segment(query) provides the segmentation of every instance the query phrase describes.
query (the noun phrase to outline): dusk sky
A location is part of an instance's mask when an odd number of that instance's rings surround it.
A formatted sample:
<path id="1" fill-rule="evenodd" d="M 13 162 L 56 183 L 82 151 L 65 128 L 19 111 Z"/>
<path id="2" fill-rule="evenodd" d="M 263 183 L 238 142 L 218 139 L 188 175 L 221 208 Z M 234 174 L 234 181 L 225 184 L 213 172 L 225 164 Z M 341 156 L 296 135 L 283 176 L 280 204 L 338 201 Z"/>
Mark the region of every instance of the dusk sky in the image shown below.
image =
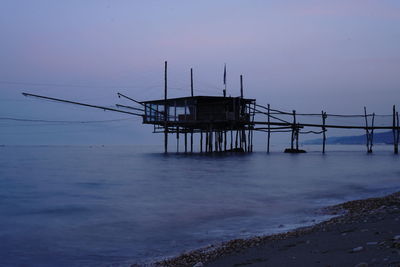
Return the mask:
<path id="1" fill-rule="evenodd" d="M 239 75 L 244 74 L 245 96 L 257 99 L 258 103 L 285 110 L 295 109 L 302 112 L 361 113 L 364 105 L 372 112 L 390 114 L 392 104 L 400 104 L 400 4 L 399 0 L 271 1 L 260 0 L 238 1 L 233 0 L 213 1 L 99 1 L 43 1 L 2 0 L 0 4 L 0 118 L 10 118 L 78 121 L 128 119 L 114 122 L 81 124 L 55 124 L 0 120 L 0 144 L 21 144 L 142 143 L 161 142 L 161 138 L 150 135 L 152 128 L 141 126 L 141 120 L 127 115 L 95 110 L 23 97 L 20 92 L 28 92 L 107 106 L 121 103 L 115 92 L 121 92 L 140 100 L 163 98 L 163 64 L 166 59 L 169 64 L 169 96 L 187 96 L 190 92 L 189 69 L 195 68 L 195 95 L 222 95 L 223 66 L 227 63 L 228 95 L 237 96 L 239 92 Z"/>

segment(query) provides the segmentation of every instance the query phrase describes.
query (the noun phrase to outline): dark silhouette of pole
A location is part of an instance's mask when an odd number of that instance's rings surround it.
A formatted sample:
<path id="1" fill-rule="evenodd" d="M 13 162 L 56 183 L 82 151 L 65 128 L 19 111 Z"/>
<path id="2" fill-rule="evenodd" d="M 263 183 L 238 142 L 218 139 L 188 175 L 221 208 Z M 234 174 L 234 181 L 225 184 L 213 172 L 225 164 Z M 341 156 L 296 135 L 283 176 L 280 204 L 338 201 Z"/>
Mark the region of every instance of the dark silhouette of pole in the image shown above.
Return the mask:
<path id="1" fill-rule="evenodd" d="M 326 123 L 326 119 L 327 117 L 326 112 L 322 111 L 322 118 L 323 124 L 322 128 L 323 134 L 323 148 L 322 153 L 325 153 L 326 139 L 326 126 L 325 128 Z"/>
<path id="2" fill-rule="evenodd" d="M 167 61 L 165 61 L 164 80 L 164 150 L 166 154 L 168 151 L 168 132 L 167 121 L 168 113 L 167 108 L 168 110 L 167 103 Z"/>
<path id="3" fill-rule="evenodd" d="M 240 95 L 242 99 L 243 97 L 243 75 L 240 75 Z"/>
<path id="4" fill-rule="evenodd" d="M 399 153 L 399 148 L 397 135 L 396 130 L 396 107 L 397 106 L 393 105 L 393 141 L 394 153 L 397 154 Z M 398 129 L 397 130 L 398 132 Z"/>
<path id="5" fill-rule="evenodd" d="M 267 109 L 267 115 L 268 129 L 267 146 L 267 153 L 270 153 L 270 139 L 271 133 L 270 116 L 270 104 L 268 104 Z"/>
<path id="6" fill-rule="evenodd" d="M 191 67 L 190 71 L 191 77 L 191 95 L 193 98 L 194 94 L 193 79 L 193 70 Z"/>

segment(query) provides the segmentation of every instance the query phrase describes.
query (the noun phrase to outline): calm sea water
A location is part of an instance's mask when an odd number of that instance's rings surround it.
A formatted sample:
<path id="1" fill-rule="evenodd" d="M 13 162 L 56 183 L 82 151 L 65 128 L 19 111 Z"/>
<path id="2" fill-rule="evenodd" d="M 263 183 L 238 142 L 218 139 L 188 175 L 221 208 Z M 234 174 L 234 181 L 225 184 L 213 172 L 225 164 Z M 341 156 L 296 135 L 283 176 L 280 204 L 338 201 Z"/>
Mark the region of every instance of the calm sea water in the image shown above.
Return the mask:
<path id="1" fill-rule="evenodd" d="M 160 147 L 116 146 L 7 146 L 0 148 L 0 264 L 4 266 L 26 265 L 43 266 L 99 266 L 108 265 L 123 266 L 138 262 L 147 262 L 225 240 L 278 232 L 315 222 L 325 218 L 315 214 L 317 208 L 353 199 L 383 195 L 400 189 L 400 157 L 393 155 L 389 149 L 383 148 L 371 155 L 366 154 L 364 148 L 347 147 L 343 150 L 357 150 L 357 152 L 341 151 L 330 151 L 325 155 L 315 152 L 299 155 L 291 155 L 275 152 L 268 155 L 262 152 L 243 155 L 193 155 L 175 154 L 163 155 Z"/>

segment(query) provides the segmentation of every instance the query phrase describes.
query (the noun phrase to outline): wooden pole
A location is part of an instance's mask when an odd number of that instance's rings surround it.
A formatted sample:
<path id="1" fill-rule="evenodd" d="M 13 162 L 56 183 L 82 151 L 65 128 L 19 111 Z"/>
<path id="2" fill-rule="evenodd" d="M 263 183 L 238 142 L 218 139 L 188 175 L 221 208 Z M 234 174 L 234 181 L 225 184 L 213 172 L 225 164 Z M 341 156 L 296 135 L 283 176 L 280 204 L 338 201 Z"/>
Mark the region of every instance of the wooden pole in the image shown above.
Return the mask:
<path id="1" fill-rule="evenodd" d="M 235 141 L 235 149 L 239 148 L 238 147 L 238 130 L 236 130 Z"/>
<path id="2" fill-rule="evenodd" d="M 399 125 L 400 127 L 399 122 L 399 116 L 398 112 L 396 112 L 397 124 L 397 128 L 396 133 L 397 131 L 396 138 L 396 147 L 398 148 L 399 139 L 400 135 L 400 130 Z"/>
<path id="3" fill-rule="evenodd" d="M 297 111 L 293 110 L 293 120 L 292 129 L 291 144 L 291 148 L 293 151 L 294 147 L 295 134 L 296 128 L 296 112 Z"/>
<path id="4" fill-rule="evenodd" d="M 201 129 L 200 134 L 200 153 L 204 152 L 203 151 L 203 132 Z"/>
<path id="5" fill-rule="evenodd" d="M 223 131 L 221 131 L 223 130 L 219 131 L 219 138 L 220 136 L 219 140 L 220 148 L 219 149 L 222 153 L 223 149 Z"/>
<path id="6" fill-rule="evenodd" d="M 208 130 L 206 130 L 205 135 L 206 141 L 205 152 L 207 153 L 208 152 L 209 144 L 208 145 L 209 141 Z"/>
<path id="7" fill-rule="evenodd" d="M 364 107 L 364 115 L 366 127 L 365 130 L 366 128 L 366 137 L 367 145 L 366 143 L 367 147 L 367 153 L 371 153 L 370 148 L 370 137 L 368 125 L 368 119 L 366 109 L 366 107 Z"/>
<path id="8" fill-rule="evenodd" d="M 325 153 L 326 139 L 326 126 L 325 128 L 326 123 L 326 119 L 327 117 L 326 112 L 322 111 L 322 117 L 323 125 L 322 129 L 323 133 L 323 144 L 322 153 Z"/>
<path id="9" fill-rule="evenodd" d="M 227 149 L 227 132 L 228 131 L 224 130 L 224 150 L 226 153 Z"/>
<path id="10" fill-rule="evenodd" d="M 191 95 L 193 98 L 194 94 L 193 81 L 193 71 L 192 67 L 190 71 L 191 75 Z"/>
<path id="11" fill-rule="evenodd" d="M 214 133 L 215 141 L 215 151 L 217 151 L 218 153 L 219 149 L 219 131 L 215 131 Z"/>
<path id="12" fill-rule="evenodd" d="M 393 137 L 394 153 L 397 154 L 398 154 L 398 140 L 397 136 L 398 134 L 397 135 L 398 128 L 396 131 L 396 108 L 394 104 L 393 107 Z"/>
<path id="13" fill-rule="evenodd" d="M 210 132 L 210 137 L 209 146 L 210 144 L 209 152 L 213 152 L 213 130 L 211 127 Z"/>
<path id="14" fill-rule="evenodd" d="M 167 98 L 167 61 L 165 61 L 164 80 L 164 152 L 167 153 L 168 153 L 168 134 L 167 119 L 168 115 Z"/>
<path id="15" fill-rule="evenodd" d="M 187 134 L 186 129 L 184 134 L 185 142 L 185 153 L 187 153 Z"/>
<path id="16" fill-rule="evenodd" d="M 245 152 L 247 152 L 247 148 L 248 150 L 247 146 L 246 137 L 246 132 L 244 128 L 242 131 L 243 138 L 242 139 L 242 140 L 244 144 L 243 144 Z"/>
<path id="17" fill-rule="evenodd" d="M 296 142 L 296 150 L 300 149 L 299 148 L 299 137 L 300 129 L 299 124 L 297 124 L 296 131 L 296 136 L 295 134 L 296 140 L 295 140 Z"/>
<path id="18" fill-rule="evenodd" d="M 374 132 L 374 125 L 375 117 L 375 113 L 373 113 L 372 116 L 372 124 L 370 136 L 370 153 L 372 153 L 373 142 Z"/>
<path id="19" fill-rule="evenodd" d="M 270 140 L 271 132 L 270 117 L 270 104 L 268 104 L 267 109 L 267 113 L 268 130 L 267 145 L 267 153 L 270 153 Z"/>
<path id="20" fill-rule="evenodd" d="M 191 130 L 191 153 L 193 153 L 193 130 Z"/>
<path id="21" fill-rule="evenodd" d="M 231 127 L 230 134 L 230 149 L 232 152 L 233 148 L 233 131 Z"/>
<path id="22" fill-rule="evenodd" d="M 249 124 L 248 128 L 249 126 L 248 133 L 248 145 L 247 143 L 248 148 L 248 152 L 252 151 L 251 150 L 251 129 Z"/>
<path id="23" fill-rule="evenodd" d="M 243 97 L 243 75 L 240 75 L 240 95 L 242 99 Z"/>
<path id="24" fill-rule="evenodd" d="M 177 144 L 177 151 L 176 151 L 178 154 L 179 150 L 179 127 L 178 125 L 176 134 Z"/>

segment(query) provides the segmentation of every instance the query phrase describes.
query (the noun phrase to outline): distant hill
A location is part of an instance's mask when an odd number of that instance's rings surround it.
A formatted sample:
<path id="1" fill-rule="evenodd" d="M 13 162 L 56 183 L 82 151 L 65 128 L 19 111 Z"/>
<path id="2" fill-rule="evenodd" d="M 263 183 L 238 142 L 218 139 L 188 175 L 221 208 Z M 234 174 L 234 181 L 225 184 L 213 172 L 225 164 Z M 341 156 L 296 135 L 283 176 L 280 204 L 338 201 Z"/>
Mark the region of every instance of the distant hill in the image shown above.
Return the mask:
<path id="1" fill-rule="evenodd" d="M 327 144 L 331 144 L 352 145 L 365 144 L 366 142 L 366 135 L 364 134 L 365 135 L 352 136 L 330 137 L 327 138 L 326 141 Z M 378 133 L 374 133 L 373 142 L 375 144 L 393 144 L 393 135 L 392 131 L 387 131 L 389 132 Z M 302 142 L 305 145 L 313 145 L 322 144 L 322 138 L 318 139 L 315 139 Z"/>

